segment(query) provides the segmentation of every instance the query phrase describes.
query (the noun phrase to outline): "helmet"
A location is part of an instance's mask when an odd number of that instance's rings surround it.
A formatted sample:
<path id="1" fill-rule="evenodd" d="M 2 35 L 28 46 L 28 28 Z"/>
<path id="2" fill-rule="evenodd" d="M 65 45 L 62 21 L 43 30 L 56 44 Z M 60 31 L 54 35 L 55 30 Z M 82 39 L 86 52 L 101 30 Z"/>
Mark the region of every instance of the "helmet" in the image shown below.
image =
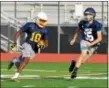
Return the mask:
<path id="1" fill-rule="evenodd" d="M 46 20 L 47 22 L 47 15 L 43 12 L 39 12 L 37 15 L 38 20 L 39 19 Z"/>
<path id="2" fill-rule="evenodd" d="M 47 19 L 48 21 L 47 16 L 44 12 L 39 12 L 37 15 L 37 22 L 36 22 L 39 27 L 43 28 L 47 26 Z"/>
<path id="3" fill-rule="evenodd" d="M 89 13 L 93 15 L 95 18 L 96 14 L 96 12 L 93 8 L 89 7 L 91 8 L 87 8 L 84 12 L 84 16 L 86 13 Z"/>

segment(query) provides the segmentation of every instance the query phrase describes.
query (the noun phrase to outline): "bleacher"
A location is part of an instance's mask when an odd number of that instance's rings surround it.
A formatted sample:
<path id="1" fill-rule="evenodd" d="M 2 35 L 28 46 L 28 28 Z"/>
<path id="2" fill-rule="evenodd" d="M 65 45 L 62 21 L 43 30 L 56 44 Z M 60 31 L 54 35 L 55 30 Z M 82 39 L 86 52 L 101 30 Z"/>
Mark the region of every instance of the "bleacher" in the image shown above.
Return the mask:
<path id="1" fill-rule="evenodd" d="M 102 2 L 104 3 L 100 2 L 59 2 L 61 3 L 55 2 L 16 2 L 16 10 L 15 8 L 15 2 L 1 2 L 1 9 L 5 11 L 9 16 L 14 17 L 15 17 L 23 23 L 27 22 L 28 21 L 35 21 L 36 14 L 40 11 L 43 11 L 47 13 L 48 17 L 48 23 L 51 24 L 58 24 L 58 19 L 61 25 L 62 24 L 67 22 L 71 22 L 72 19 L 73 23 L 77 23 L 77 19 L 75 18 L 70 19 L 72 18 L 70 17 L 73 17 L 73 12 L 70 11 L 74 11 L 75 13 L 75 7 L 74 9 L 75 4 L 80 3 L 84 4 L 83 5 L 83 8 L 86 9 L 88 7 L 93 7 L 96 11 L 97 12 L 96 19 L 100 21 L 101 23 L 103 20 L 105 27 L 107 24 L 107 2 Z M 2 19 L 2 23 L 5 23 L 4 19 L 3 21 Z M 60 7 L 58 7 L 59 5 L 60 3 Z M 57 15 L 61 14 L 60 15 L 60 16 Z M 60 9 L 59 11 L 57 10 Z M 16 11 L 16 14 L 15 12 Z"/>

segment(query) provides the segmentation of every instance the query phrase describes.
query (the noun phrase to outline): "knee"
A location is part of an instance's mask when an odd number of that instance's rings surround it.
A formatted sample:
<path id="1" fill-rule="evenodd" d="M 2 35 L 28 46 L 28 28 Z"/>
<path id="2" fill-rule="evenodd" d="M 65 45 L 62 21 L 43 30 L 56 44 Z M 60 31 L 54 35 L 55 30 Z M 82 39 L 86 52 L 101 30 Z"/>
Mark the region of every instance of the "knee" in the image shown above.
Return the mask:
<path id="1" fill-rule="evenodd" d="M 25 57 L 24 60 L 25 63 L 29 62 L 30 58 L 29 57 Z"/>
<path id="2" fill-rule="evenodd" d="M 82 54 L 81 52 L 81 57 L 84 58 L 88 55 L 87 52 L 83 52 Z"/>

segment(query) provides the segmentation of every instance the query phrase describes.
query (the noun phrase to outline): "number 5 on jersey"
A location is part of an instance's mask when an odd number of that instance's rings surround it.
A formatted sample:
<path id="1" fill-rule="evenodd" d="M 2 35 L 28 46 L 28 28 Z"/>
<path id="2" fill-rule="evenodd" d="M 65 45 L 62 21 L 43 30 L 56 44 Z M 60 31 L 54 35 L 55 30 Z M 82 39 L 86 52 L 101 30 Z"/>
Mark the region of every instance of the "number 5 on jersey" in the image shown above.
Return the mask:
<path id="1" fill-rule="evenodd" d="M 86 31 L 88 32 L 84 32 L 85 36 L 86 36 L 86 40 L 93 41 L 94 39 L 94 38 L 91 31 Z"/>
<path id="2" fill-rule="evenodd" d="M 38 33 L 34 32 L 33 34 L 32 32 L 32 35 L 30 39 L 31 41 L 36 42 L 36 43 L 40 41 L 42 36 L 40 35 L 42 34 Z"/>

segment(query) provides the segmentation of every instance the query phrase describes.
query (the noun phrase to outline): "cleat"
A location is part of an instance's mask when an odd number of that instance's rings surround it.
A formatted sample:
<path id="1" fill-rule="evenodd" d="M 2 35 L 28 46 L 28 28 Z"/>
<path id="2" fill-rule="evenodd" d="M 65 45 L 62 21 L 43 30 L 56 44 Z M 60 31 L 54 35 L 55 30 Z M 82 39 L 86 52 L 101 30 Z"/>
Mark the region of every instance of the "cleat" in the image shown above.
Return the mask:
<path id="1" fill-rule="evenodd" d="M 72 60 L 71 64 L 69 68 L 69 72 L 72 72 L 75 66 L 76 62 L 77 61 Z"/>
<path id="2" fill-rule="evenodd" d="M 15 82 L 19 82 L 21 81 L 17 78 L 10 78 L 10 81 Z"/>
<path id="3" fill-rule="evenodd" d="M 11 61 L 8 66 L 8 70 L 9 70 L 13 67 L 14 63 Z"/>
<path id="4" fill-rule="evenodd" d="M 8 70 L 12 68 L 14 64 L 13 60 L 14 62 L 16 60 L 15 57 L 14 57 L 10 62 L 8 66 Z"/>
<path id="5" fill-rule="evenodd" d="M 73 72 L 71 75 L 71 79 L 73 79 L 77 77 L 77 72 Z"/>

